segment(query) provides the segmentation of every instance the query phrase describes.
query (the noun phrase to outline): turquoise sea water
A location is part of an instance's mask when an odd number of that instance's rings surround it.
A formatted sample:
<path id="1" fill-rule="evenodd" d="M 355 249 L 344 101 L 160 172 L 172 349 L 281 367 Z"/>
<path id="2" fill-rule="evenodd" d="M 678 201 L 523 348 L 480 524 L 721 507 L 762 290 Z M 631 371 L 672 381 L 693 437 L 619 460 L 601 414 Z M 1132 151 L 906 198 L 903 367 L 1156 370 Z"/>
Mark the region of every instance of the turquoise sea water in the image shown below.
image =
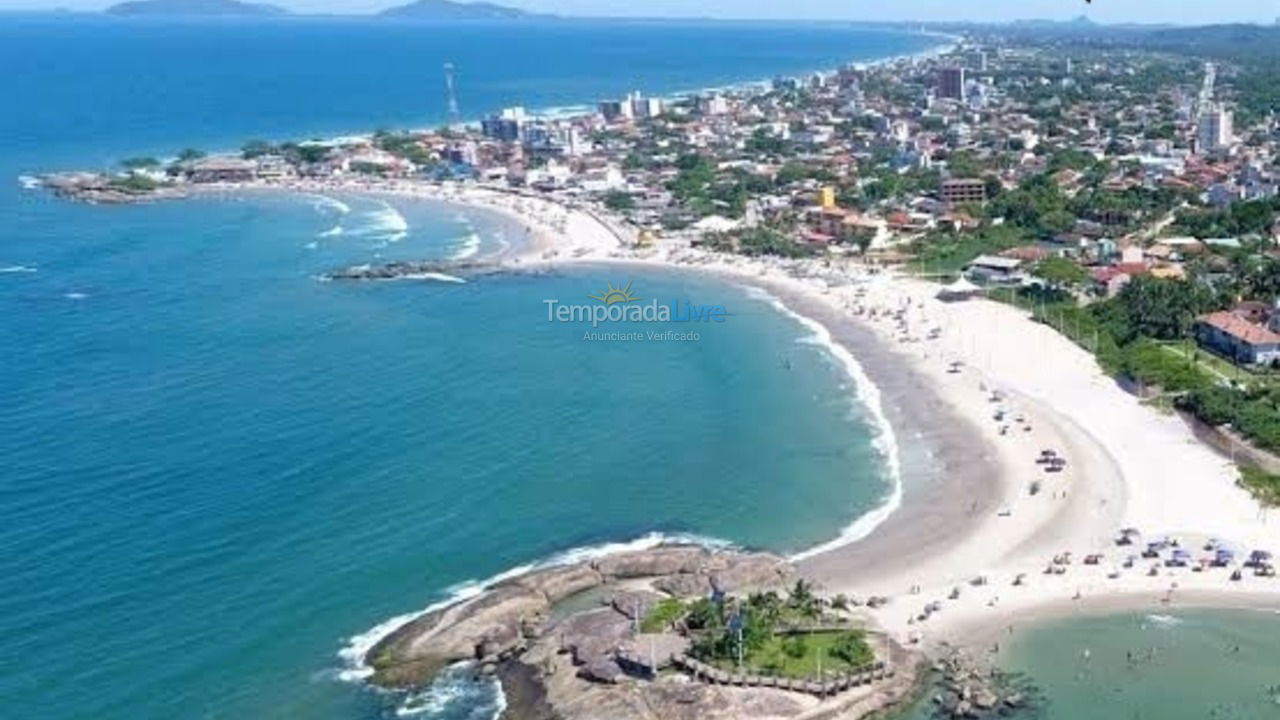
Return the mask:
<path id="1" fill-rule="evenodd" d="M 443 112 L 438 69 L 446 58 L 458 64 L 465 112 L 472 115 L 515 101 L 534 107 L 582 103 L 634 89 L 675 91 L 920 50 L 928 40 L 838 27 L 688 24 L 433 27 L 321 22 L 198 25 L 6 17 L 0 19 L 0 256 L 0 506 L 4 572 L 0 574 L 0 716 L 54 718 L 368 718 L 393 713 L 389 700 L 340 679 L 342 649 L 376 624 L 447 597 L 457 586 L 571 549 L 665 533 L 686 533 L 788 552 L 828 539 L 882 498 L 887 488 L 866 419 L 842 370 L 800 324 L 738 287 L 694 277 L 598 267 L 540 275 L 492 276 L 468 282 L 324 283 L 316 275 L 347 263 L 488 253 L 521 238 L 499 219 L 436 204 L 375 197 L 249 195 L 130 207 L 75 206 L 18 186 L 20 172 L 104 164 L 128 155 L 171 152 L 188 145 L 232 146 L 249 135 L 276 138 L 435 122 Z M 546 323 L 543 298 L 574 302 L 625 281 L 642 297 L 725 305 L 734 317 L 702 330 L 699 342 L 595 343 L 582 340 L 583 328 Z M 484 689 L 447 685 L 429 718 L 491 715 Z"/>

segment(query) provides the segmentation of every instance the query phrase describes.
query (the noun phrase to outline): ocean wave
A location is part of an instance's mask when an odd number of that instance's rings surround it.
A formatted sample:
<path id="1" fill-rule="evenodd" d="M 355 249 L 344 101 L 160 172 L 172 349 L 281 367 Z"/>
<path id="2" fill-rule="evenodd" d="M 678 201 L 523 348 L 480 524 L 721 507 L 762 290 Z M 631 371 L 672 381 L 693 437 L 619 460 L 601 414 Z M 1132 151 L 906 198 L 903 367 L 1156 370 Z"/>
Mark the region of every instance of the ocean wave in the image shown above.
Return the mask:
<path id="1" fill-rule="evenodd" d="M 318 211 L 326 209 L 334 211 L 340 214 L 345 215 L 351 212 L 351 207 L 347 204 L 335 198 L 321 194 L 308 194 L 307 196 L 314 201 L 313 205 Z"/>
<path id="2" fill-rule="evenodd" d="M 464 237 L 456 250 L 452 256 L 453 260 L 463 260 L 474 256 L 479 252 L 481 245 L 481 239 L 478 233 L 473 231 Z"/>
<path id="3" fill-rule="evenodd" d="M 337 654 L 344 667 L 336 676 L 344 682 L 359 682 L 372 675 L 373 669 L 364 663 L 365 656 L 379 642 L 404 625 L 431 612 L 478 596 L 484 589 L 535 570 L 576 564 L 612 555 L 654 548 L 663 544 L 696 544 L 715 549 L 733 549 L 735 545 L 727 541 L 688 534 L 669 534 L 653 532 L 629 541 L 610 542 L 598 545 L 579 547 L 557 553 L 543 560 L 516 566 L 483 580 L 468 580 L 445 589 L 443 599 L 420 610 L 392 617 L 359 634 L 352 636 Z"/>
<path id="4" fill-rule="evenodd" d="M 457 284 L 464 284 L 468 281 L 462 278 L 444 273 L 430 272 L 416 273 L 403 275 L 398 279 L 407 280 L 432 280 L 442 282 Z"/>
<path id="5" fill-rule="evenodd" d="M 90 296 L 88 294 L 79 292 L 70 292 L 62 294 L 65 299 L 76 300 L 83 300 L 88 298 Z"/>
<path id="6" fill-rule="evenodd" d="M 27 175 L 21 175 L 18 179 L 21 186 L 25 189 L 30 190 L 39 188 L 41 184 L 39 178 Z"/>
<path id="7" fill-rule="evenodd" d="M 499 717 L 505 711 L 507 704 L 499 681 L 494 677 L 478 678 L 474 676 L 474 662 L 465 662 L 454 665 L 443 672 L 423 691 L 408 695 L 395 712 L 398 717 L 432 718 L 439 717 L 463 720 L 486 720 Z"/>
<path id="8" fill-rule="evenodd" d="M 409 229 L 409 224 L 402 214 L 392 206 L 384 201 L 380 201 L 381 207 L 363 215 L 365 223 L 351 232 L 362 237 L 371 237 L 383 240 L 387 242 L 398 242 L 406 237 Z"/>
<path id="9" fill-rule="evenodd" d="M 339 236 L 344 233 L 343 225 L 339 224 L 319 233 L 317 237 L 323 238 Z"/>
<path id="10" fill-rule="evenodd" d="M 842 530 L 836 538 L 792 555 L 789 559 L 796 562 L 855 542 L 868 536 L 902 505 L 903 493 L 899 449 L 895 431 L 885 415 L 880 390 L 871 380 L 860 363 L 844 346 L 834 341 L 828 329 L 820 323 L 791 309 L 780 299 L 758 286 L 747 286 L 748 294 L 767 302 L 780 312 L 794 319 L 813 333 L 798 341 L 819 346 L 837 360 L 854 383 L 856 399 L 870 414 L 877 432 L 872 444 L 884 460 L 887 475 L 890 482 L 890 490 L 878 507 L 860 516 Z"/>
<path id="11" fill-rule="evenodd" d="M 1183 624 L 1183 619 L 1174 616 L 1159 614 L 1150 614 L 1145 616 L 1145 620 L 1152 625 L 1157 627 L 1166 628 L 1174 627 Z"/>
<path id="12" fill-rule="evenodd" d="M 4 266 L 0 267 L 0 274 L 34 273 L 38 272 L 37 268 L 23 265 L 13 265 L 9 266 Z"/>

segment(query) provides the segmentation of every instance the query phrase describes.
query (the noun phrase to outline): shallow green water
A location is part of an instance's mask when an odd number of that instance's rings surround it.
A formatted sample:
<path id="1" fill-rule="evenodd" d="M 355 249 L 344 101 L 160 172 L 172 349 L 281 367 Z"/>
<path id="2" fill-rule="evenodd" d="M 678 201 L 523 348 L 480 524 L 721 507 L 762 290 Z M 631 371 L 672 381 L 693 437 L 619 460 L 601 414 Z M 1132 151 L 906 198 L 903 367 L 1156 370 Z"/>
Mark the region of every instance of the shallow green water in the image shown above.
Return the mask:
<path id="1" fill-rule="evenodd" d="M 1273 720 L 1280 717 L 1280 612 L 1206 611 L 1176 611 L 1165 614 L 1136 613 L 1064 619 L 1016 632 L 1011 640 L 1002 641 L 1002 667 L 1012 672 L 1024 673 L 1043 695 L 1043 706 L 1019 716 L 1058 720 Z M 930 718 L 932 706 L 926 701 L 907 716 L 911 720 Z"/>

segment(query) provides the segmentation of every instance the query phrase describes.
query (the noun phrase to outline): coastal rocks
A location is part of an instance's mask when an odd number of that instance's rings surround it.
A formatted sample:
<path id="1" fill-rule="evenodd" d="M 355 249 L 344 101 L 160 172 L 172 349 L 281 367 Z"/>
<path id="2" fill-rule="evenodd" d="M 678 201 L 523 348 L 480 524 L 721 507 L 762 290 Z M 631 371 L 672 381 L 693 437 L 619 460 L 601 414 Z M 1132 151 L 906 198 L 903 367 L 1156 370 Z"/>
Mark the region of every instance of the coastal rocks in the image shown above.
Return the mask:
<path id="1" fill-rule="evenodd" d="M 577 664 L 589 664 L 601 658 L 611 657 L 614 651 L 628 635 L 632 626 L 632 621 L 612 608 L 608 607 L 576 614 L 567 618 L 554 627 L 551 632 L 558 638 L 562 650 L 570 653 Z"/>
<path id="2" fill-rule="evenodd" d="M 607 556 L 594 561 L 594 568 L 609 579 L 621 580 L 683 574 L 691 574 L 699 572 L 713 556 L 711 552 L 704 548 L 693 546 L 673 546 L 656 548 L 652 550 Z"/>
<path id="3" fill-rule="evenodd" d="M 325 280 L 348 281 L 370 281 L 404 279 L 419 277 L 428 277 L 451 276 L 457 273 L 475 272 L 498 269 L 494 264 L 477 262 L 405 261 L 394 261 L 389 263 L 356 265 L 332 271 L 321 276 Z"/>
<path id="4" fill-rule="evenodd" d="M 508 582 L 543 594 L 549 603 L 555 603 L 568 597 L 601 585 L 605 581 L 600 572 L 587 565 L 580 565 L 561 568 L 553 568 L 532 572 L 514 579 Z"/>
<path id="5" fill-rule="evenodd" d="M 364 661 L 375 670 L 371 682 L 384 687 L 404 688 L 422 685 L 446 666 L 465 660 L 497 661 L 517 657 L 531 645 L 550 635 L 558 652 L 568 651 L 577 665 L 588 667 L 591 676 L 608 681 L 618 677 L 607 665 L 621 640 L 662 596 L 643 587 L 644 583 L 678 597 L 702 596 L 712 587 L 740 590 L 778 587 L 791 578 L 792 570 L 784 560 L 774 555 L 713 551 L 697 546 L 663 546 L 651 549 L 614 555 L 579 564 L 538 570 L 496 584 L 475 597 L 419 617 L 389 634 L 367 653 Z M 548 622 L 553 604 L 591 589 L 618 583 L 614 607 L 574 614 L 552 626 Z"/>
<path id="6" fill-rule="evenodd" d="M 962 652 L 954 651 L 947 657 L 934 664 L 934 671 L 940 675 L 941 693 L 934 698 L 937 717 L 954 720 L 977 719 L 1001 715 L 1011 710 L 1029 706 L 1028 689 L 1015 687 L 1014 679 L 993 669 L 985 669 Z"/>
<path id="7" fill-rule="evenodd" d="M 613 594 L 609 601 L 610 605 L 619 613 L 630 620 L 641 620 L 664 598 L 661 594 L 655 592 L 643 590 L 624 590 Z"/>
<path id="8" fill-rule="evenodd" d="M 543 593 L 516 585 L 504 585 L 492 589 L 475 598 L 428 614 L 403 626 L 378 643 L 369 652 L 365 660 L 374 668 L 373 682 L 386 687 L 408 687 L 422 684 L 445 666 L 462 660 L 500 658 L 517 649 L 523 641 L 522 629 L 527 618 L 545 617 L 551 606 Z"/>
<path id="9" fill-rule="evenodd" d="M 187 193 L 179 187 L 159 184 L 151 181 L 86 172 L 51 173 L 37 179 L 37 184 L 48 189 L 63 198 L 95 204 L 127 204 L 160 199 L 175 199 L 185 197 Z"/>
<path id="10" fill-rule="evenodd" d="M 653 587 L 679 597 L 691 597 L 705 594 L 711 590 L 742 592 L 780 587 L 788 584 L 794 576 L 794 569 L 783 559 L 769 554 L 750 554 L 715 552 L 699 547 L 675 546 L 648 551 L 610 556 L 596 561 L 595 568 L 608 579 L 621 580 L 636 578 L 654 578 Z"/>

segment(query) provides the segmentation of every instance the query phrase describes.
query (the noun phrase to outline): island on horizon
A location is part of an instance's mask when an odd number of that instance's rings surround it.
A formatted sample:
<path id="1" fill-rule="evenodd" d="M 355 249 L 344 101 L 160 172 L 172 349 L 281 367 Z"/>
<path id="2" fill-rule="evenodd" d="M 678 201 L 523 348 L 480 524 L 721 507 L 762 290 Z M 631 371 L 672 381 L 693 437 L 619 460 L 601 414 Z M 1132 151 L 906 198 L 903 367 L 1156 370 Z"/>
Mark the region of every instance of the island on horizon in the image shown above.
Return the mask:
<path id="1" fill-rule="evenodd" d="M 299 15 L 283 7 L 265 3 L 251 3 L 240 0 L 128 0 L 105 8 L 104 13 L 116 16 L 191 17 L 274 17 Z M 406 4 L 395 6 L 370 14 L 375 17 L 434 21 L 438 22 L 512 20 L 555 17 L 554 15 L 534 13 L 489 2 L 455 2 L 451 0 L 415 0 Z"/>

